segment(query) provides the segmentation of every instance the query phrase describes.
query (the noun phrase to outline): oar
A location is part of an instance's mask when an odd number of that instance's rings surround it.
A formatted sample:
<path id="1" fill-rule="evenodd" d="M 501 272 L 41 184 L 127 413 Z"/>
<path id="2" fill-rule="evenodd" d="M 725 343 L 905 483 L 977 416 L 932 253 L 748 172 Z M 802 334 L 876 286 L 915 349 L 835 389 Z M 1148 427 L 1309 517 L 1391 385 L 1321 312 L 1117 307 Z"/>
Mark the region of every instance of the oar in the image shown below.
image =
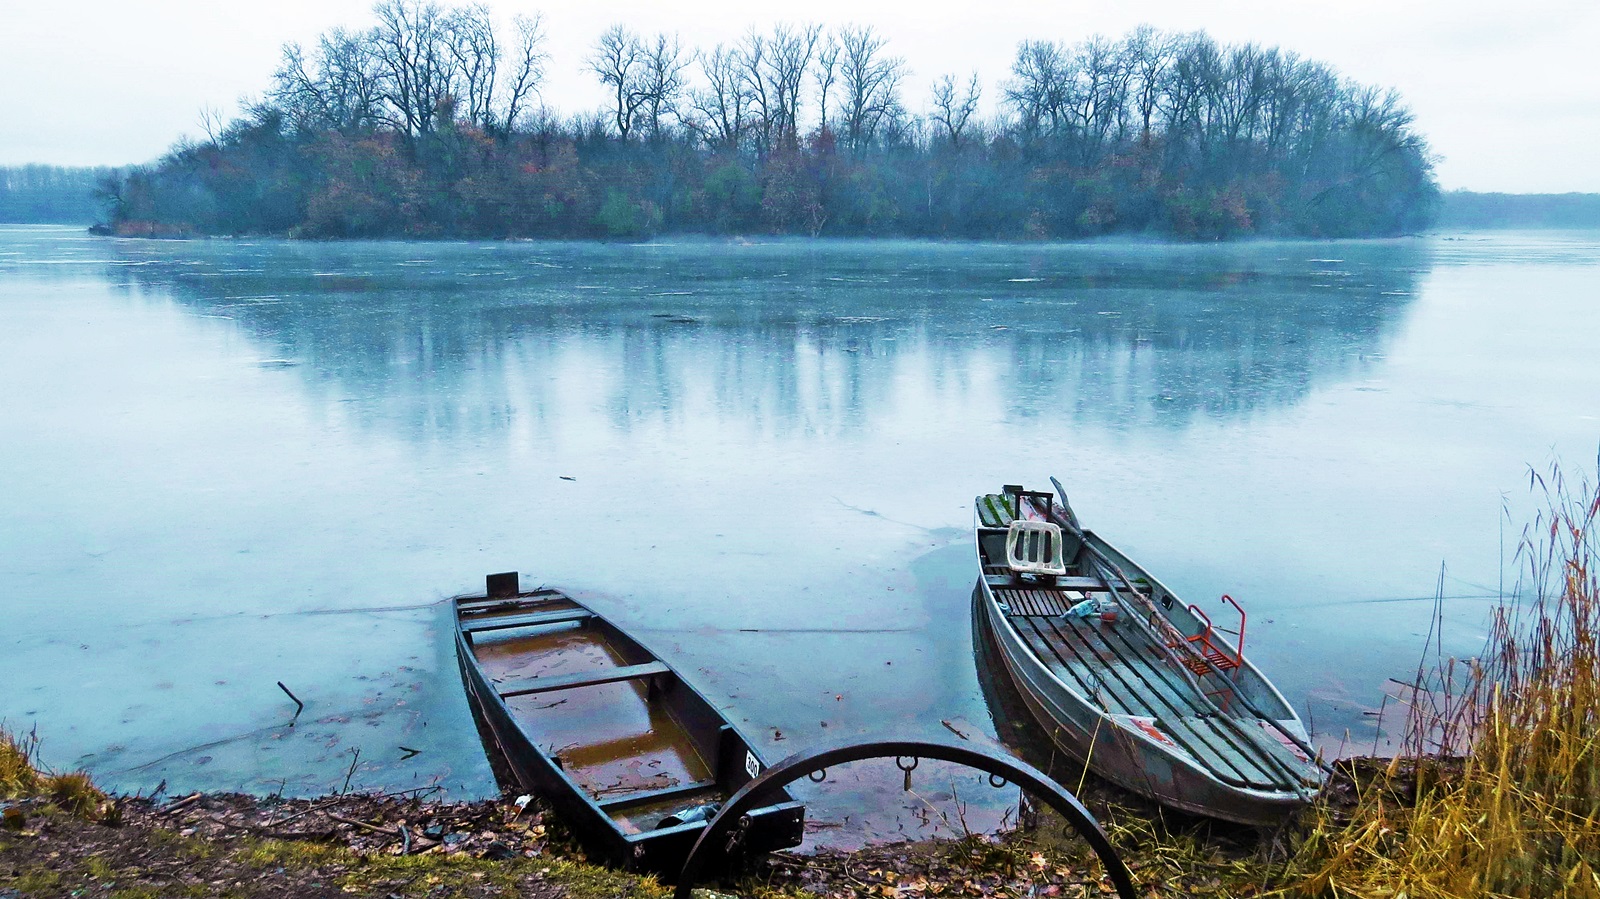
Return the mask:
<path id="1" fill-rule="evenodd" d="M 1121 595 L 1106 575 L 1105 568 L 1115 574 L 1132 596 L 1137 596 L 1153 615 L 1165 618 L 1137 589 L 1118 565 L 1092 544 L 1072 513 L 1064 488 L 1057 478 L 1051 477 L 1065 513 L 1058 516 L 1058 524 L 1065 526 L 1089 553 L 1098 575 L 1111 589 L 1112 596 L 1122 605 L 1129 606 L 1130 602 Z M 1236 688 L 1233 694 L 1250 713 L 1265 722 L 1303 752 L 1312 763 L 1328 774 L 1333 774 L 1335 769 L 1321 760 L 1319 753 L 1305 741 L 1279 723 L 1275 718 L 1264 713 Z M 1199 695 L 1206 695 L 1175 649 L 1135 610 L 1129 607 L 1130 617 L 1137 620 L 1146 633 L 1177 665 L 1180 674 Z M 1179 644 L 1220 678 L 1228 679 L 1228 675 L 1210 659 L 1195 650 L 1184 640 Z M 1226 713 L 1222 718 L 1239 730 L 1238 724 Z"/>

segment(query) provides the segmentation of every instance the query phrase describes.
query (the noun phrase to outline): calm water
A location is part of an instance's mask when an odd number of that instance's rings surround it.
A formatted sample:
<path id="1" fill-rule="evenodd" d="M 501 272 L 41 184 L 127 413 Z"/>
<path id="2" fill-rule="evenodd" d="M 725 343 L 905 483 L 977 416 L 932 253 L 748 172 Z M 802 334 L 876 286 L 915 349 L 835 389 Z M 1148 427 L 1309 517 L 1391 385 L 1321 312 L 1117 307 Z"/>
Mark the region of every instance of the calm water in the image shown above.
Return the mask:
<path id="1" fill-rule="evenodd" d="M 1063 478 L 1082 518 L 1192 601 L 1211 606 L 1227 591 L 1250 609 L 1249 648 L 1332 747 L 1370 748 L 1384 679 L 1415 666 L 1443 565 L 1447 649 L 1472 652 L 1531 500 L 1526 472 L 1557 457 L 1591 472 L 1600 435 L 1600 233 L 1502 233 L 1384 242 L 1029 246 L 893 243 L 449 244 L 105 241 L 65 229 L 0 229 L 0 716 L 12 729 L 38 728 L 49 764 L 86 767 L 113 788 L 311 793 L 340 787 L 358 748 L 357 787 L 400 789 L 437 783 L 456 796 L 493 790 L 455 670 L 441 598 L 480 586 L 483 573 L 516 568 L 576 592 L 665 655 L 776 758 L 810 742 L 855 733 L 945 734 L 942 719 L 993 731 L 974 672 L 969 622 L 971 497 L 1004 483 Z M 308 703 L 295 728 L 279 680 Z"/>

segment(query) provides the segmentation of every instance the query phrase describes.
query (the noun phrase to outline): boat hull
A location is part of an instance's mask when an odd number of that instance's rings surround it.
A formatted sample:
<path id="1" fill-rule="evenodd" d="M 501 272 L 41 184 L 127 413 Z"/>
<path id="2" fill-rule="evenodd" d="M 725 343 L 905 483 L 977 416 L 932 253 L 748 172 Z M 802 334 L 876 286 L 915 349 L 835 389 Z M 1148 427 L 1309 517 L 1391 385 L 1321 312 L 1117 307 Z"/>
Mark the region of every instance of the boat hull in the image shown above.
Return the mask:
<path id="1" fill-rule="evenodd" d="M 635 795 L 602 799 L 583 786 L 558 754 L 542 748 L 538 721 L 518 712 L 505 699 L 478 656 L 469 627 L 462 625 L 461 603 L 482 603 L 484 595 L 457 597 L 456 649 L 458 665 L 470 706 L 492 745 L 485 747 L 502 760 L 517 789 L 537 796 L 552 808 L 593 859 L 619 868 L 656 873 L 669 881 L 677 875 L 709 819 L 630 830 L 619 825 L 619 808 L 648 806 L 653 795 L 671 791 L 638 790 Z M 765 767 L 737 730 L 691 687 L 667 668 L 647 690 L 656 705 L 650 711 L 651 721 L 660 721 L 663 694 L 670 696 L 672 719 L 695 737 L 697 755 L 706 757 L 713 783 L 706 783 L 707 798 L 720 802 Z M 740 843 L 721 863 L 730 868 L 755 855 L 798 845 L 803 839 L 804 808 L 784 791 L 751 813 Z M 568 597 L 560 598 L 593 618 L 584 626 L 611 629 L 615 627 Z"/>
<path id="2" fill-rule="evenodd" d="M 1037 658 L 1006 619 L 987 584 L 980 580 L 974 587 L 975 619 L 981 631 L 975 638 L 990 640 L 1004 673 L 1037 724 L 1054 745 L 1073 760 L 1107 781 L 1176 809 L 1248 825 L 1274 825 L 1305 804 L 1303 795 L 1244 790 L 1221 783 L 1134 735 L 1070 691 Z"/>

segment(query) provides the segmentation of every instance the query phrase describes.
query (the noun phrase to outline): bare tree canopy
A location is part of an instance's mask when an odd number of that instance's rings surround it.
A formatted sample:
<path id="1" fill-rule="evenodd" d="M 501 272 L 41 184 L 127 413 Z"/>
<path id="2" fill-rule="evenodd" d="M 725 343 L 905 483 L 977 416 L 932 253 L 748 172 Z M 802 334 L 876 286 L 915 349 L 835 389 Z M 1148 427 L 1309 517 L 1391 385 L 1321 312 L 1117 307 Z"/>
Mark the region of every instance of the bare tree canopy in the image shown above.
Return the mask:
<path id="1" fill-rule="evenodd" d="M 812 25 L 797 27 L 779 23 L 768 35 L 750 29 L 739 46 L 737 56 L 740 85 L 751 111 L 756 150 L 763 157 L 778 147 L 798 147 L 801 94 L 821 30 L 820 26 Z"/>
<path id="2" fill-rule="evenodd" d="M 957 84 L 953 75 L 946 74 L 936 81 L 932 90 L 932 111 L 929 117 L 942 128 L 945 136 L 953 146 L 959 146 L 972 116 L 976 113 L 981 95 L 978 73 L 974 72 L 963 89 L 958 90 Z"/>
<path id="3" fill-rule="evenodd" d="M 373 9 L 380 23 L 365 33 L 334 29 L 323 35 L 310 55 L 298 44 L 286 44 L 269 96 L 285 113 L 291 127 L 313 131 L 329 129 L 352 135 L 375 127 L 388 127 L 412 137 L 432 132 L 438 124 L 463 124 L 491 133 L 508 133 L 536 93 L 543 76 L 543 35 L 539 18 L 515 17 L 511 43 L 503 42 L 487 6 L 482 3 L 448 9 L 433 3 L 384 0 Z"/>
<path id="4" fill-rule="evenodd" d="M 645 50 L 638 36 L 622 25 L 614 25 L 599 37 L 588 60 L 588 67 L 611 92 L 613 100 L 612 119 L 617 135 L 625 142 L 633 129 L 636 113 L 646 100 L 643 88 Z"/>
<path id="5" fill-rule="evenodd" d="M 693 60 L 683 53 L 678 38 L 661 33 L 648 44 L 643 46 L 642 74 L 638 85 L 643 99 L 642 107 L 646 115 L 651 139 L 658 140 L 663 136 L 664 123 L 668 116 L 680 117 L 680 105 L 686 86 L 685 71 Z"/>
<path id="6" fill-rule="evenodd" d="M 747 90 L 743 57 L 739 50 L 726 48 L 719 43 L 710 53 L 703 53 L 698 56 L 703 87 L 691 89 L 690 94 L 693 113 L 685 124 L 707 144 L 719 151 L 736 152 L 740 147 L 749 123 L 750 96 Z"/>
<path id="7" fill-rule="evenodd" d="M 898 91 L 906 73 L 904 61 L 900 58 L 886 55 L 883 50 L 888 41 L 876 34 L 871 27 L 846 26 L 839 33 L 840 57 L 840 86 L 843 94 L 841 116 L 841 125 L 848 145 L 859 152 L 872 142 L 886 119 L 902 112 Z"/>

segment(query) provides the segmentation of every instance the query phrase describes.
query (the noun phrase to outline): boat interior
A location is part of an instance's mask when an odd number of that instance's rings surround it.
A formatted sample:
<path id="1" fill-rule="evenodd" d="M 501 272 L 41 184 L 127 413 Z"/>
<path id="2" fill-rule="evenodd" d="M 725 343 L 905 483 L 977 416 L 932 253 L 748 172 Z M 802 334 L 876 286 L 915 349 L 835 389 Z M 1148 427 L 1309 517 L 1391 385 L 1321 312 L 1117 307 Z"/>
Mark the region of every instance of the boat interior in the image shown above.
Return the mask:
<path id="1" fill-rule="evenodd" d="M 505 598 L 458 601 L 460 623 L 479 665 L 529 739 L 558 762 L 565 774 L 590 796 L 623 833 L 638 833 L 687 822 L 695 811 L 727 797 L 717 762 L 729 756 L 742 757 L 743 742 L 693 690 L 680 683 L 671 670 L 636 642 L 557 591 L 537 591 Z"/>
<path id="2" fill-rule="evenodd" d="M 1242 640 L 1235 646 L 1193 608 L 1184 606 L 1142 570 L 1088 531 L 1038 526 L 1048 515 L 1049 495 L 1007 491 L 978 498 L 978 545 L 984 579 L 1002 612 L 1035 657 L 1062 682 L 1125 727 L 1132 727 L 1190 757 L 1220 780 L 1234 787 L 1273 791 L 1298 790 L 1321 782 L 1301 751 L 1239 700 L 1281 720 L 1296 716 L 1243 658 Z M 1173 627 L 1164 641 L 1146 623 L 1153 613 L 1166 617 Z M 1086 540 L 1113 562 L 1120 575 L 1096 560 L 1085 544 Z M 1209 665 L 1173 644 L 1181 639 L 1210 661 Z"/>

